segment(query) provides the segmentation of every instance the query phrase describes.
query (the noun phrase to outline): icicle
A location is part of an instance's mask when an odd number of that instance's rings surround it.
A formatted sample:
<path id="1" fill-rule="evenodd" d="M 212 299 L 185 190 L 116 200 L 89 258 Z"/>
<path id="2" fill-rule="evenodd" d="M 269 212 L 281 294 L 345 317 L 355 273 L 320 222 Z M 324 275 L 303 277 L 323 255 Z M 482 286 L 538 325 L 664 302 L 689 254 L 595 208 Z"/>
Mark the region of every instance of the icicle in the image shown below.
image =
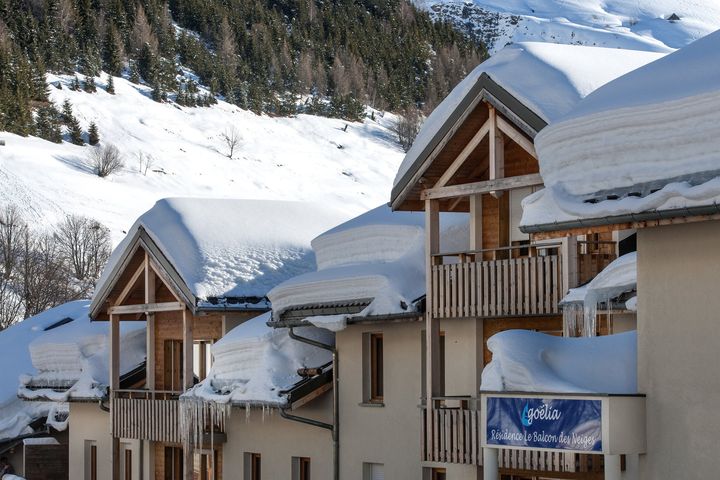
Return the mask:
<path id="1" fill-rule="evenodd" d="M 571 303 L 563 305 L 563 336 L 568 337 L 577 337 L 581 335 L 583 322 L 584 309 L 582 303 Z"/>

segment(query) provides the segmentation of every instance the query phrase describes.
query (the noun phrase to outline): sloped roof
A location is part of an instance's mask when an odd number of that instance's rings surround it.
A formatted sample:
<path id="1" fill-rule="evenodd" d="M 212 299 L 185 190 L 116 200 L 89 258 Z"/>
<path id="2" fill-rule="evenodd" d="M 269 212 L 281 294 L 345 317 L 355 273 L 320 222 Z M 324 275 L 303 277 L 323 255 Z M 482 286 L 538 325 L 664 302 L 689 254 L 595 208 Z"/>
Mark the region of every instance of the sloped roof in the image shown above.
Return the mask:
<path id="1" fill-rule="evenodd" d="M 718 213 L 720 200 L 720 67 L 720 32 L 716 32 L 678 51 L 616 79 L 590 95 L 559 121 L 545 129 L 536 139 L 541 174 L 547 188 L 525 200 L 522 224 L 526 231 L 552 230 L 581 225 L 621 223 L 628 221 L 690 215 L 695 211 L 699 214 Z"/>
<path id="2" fill-rule="evenodd" d="M 158 201 L 153 207 L 139 218 L 113 253 L 97 285 L 92 308 L 95 312 L 119 273 L 124 257 L 128 255 L 139 235 L 146 234 L 157 249 L 157 254 L 167 260 L 167 269 L 175 276 L 194 307 L 203 302 L 211 308 L 224 298 L 263 298 L 272 287 L 288 278 L 315 269 L 315 258 L 309 244 L 313 237 L 345 219 L 345 215 L 329 207 L 299 202 L 225 199 L 170 198 Z"/>
<path id="3" fill-rule="evenodd" d="M 557 120 L 571 110 L 580 100 L 599 87 L 625 73 L 662 57 L 662 53 L 546 43 L 526 42 L 508 46 L 477 67 L 461 82 L 453 90 L 428 117 L 402 163 L 395 178 L 391 199 L 394 207 L 406 185 L 417 176 L 423 162 L 463 116 L 464 112 L 474 107 L 476 100 L 482 96 L 502 111 L 514 113 L 510 118 L 520 123 L 519 127 L 532 137 L 546 125 Z"/>

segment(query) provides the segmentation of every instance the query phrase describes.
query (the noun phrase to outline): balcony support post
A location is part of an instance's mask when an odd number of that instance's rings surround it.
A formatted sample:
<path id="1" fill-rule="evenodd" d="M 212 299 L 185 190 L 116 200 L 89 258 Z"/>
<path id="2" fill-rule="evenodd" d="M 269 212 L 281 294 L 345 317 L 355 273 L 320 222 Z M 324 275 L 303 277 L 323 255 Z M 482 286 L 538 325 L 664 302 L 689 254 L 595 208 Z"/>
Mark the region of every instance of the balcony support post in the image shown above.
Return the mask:
<path id="1" fill-rule="evenodd" d="M 119 389 L 119 320 L 119 316 L 111 314 L 110 317 L 109 333 L 110 339 L 110 372 L 109 370 L 110 401 L 111 415 L 114 415 L 115 403 L 114 396 L 114 392 Z M 112 467 L 112 480 L 120 480 L 120 449 L 119 438 L 115 436 L 115 432 L 112 432 L 112 457 L 111 461 Z"/>
<path id="2" fill-rule="evenodd" d="M 441 395 L 440 386 L 440 361 L 439 357 L 440 347 L 440 334 L 439 321 L 432 316 L 433 307 L 432 303 L 433 295 L 432 275 L 433 255 L 439 252 L 439 202 L 435 200 L 425 200 L 425 223 L 426 281 L 426 292 L 428 292 L 426 299 L 426 383 L 425 390 L 427 411 L 426 430 L 432 436 L 432 397 Z"/>
<path id="3" fill-rule="evenodd" d="M 155 380 L 155 313 L 149 312 L 146 315 L 146 388 L 152 389 L 156 389 Z M 156 279 L 155 274 L 150 265 L 148 255 L 146 252 L 145 271 L 145 303 L 150 304 L 155 303 Z"/>
<path id="4" fill-rule="evenodd" d="M 491 448 L 483 448 L 483 480 L 499 480 L 499 473 L 498 450 Z"/>
<path id="5" fill-rule="evenodd" d="M 470 250 L 473 251 L 482 249 L 482 234 L 483 230 L 482 225 L 482 194 L 474 194 L 469 196 L 470 206 Z M 479 261 L 483 259 L 481 258 L 475 261 Z"/>

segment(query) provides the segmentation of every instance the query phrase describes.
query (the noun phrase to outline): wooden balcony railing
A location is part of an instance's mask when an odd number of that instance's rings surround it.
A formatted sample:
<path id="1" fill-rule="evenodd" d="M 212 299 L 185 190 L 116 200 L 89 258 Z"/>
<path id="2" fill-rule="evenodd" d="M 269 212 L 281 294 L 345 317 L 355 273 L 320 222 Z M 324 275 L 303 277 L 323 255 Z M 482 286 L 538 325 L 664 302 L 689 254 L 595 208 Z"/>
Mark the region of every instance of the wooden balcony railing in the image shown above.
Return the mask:
<path id="1" fill-rule="evenodd" d="M 558 302 L 563 297 L 562 264 L 561 256 L 557 254 L 557 245 L 545 245 L 541 248 L 527 246 L 449 254 L 441 254 L 434 256 L 432 270 L 432 315 L 437 318 L 522 316 L 527 315 L 559 314 Z M 485 260 L 475 260 L 482 258 L 486 252 L 496 253 L 503 250 L 507 259 Z M 537 256 L 515 256 L 520 252 L 528 252 L 529 250 L 538 252 Z M 457 263 L 442 263 L 448 257 L 457 259 Z"/>
<path id="2" fill-rule="evenodd" d="M 155 441 L 179 443 L 181 440 L 179 424 L 179 405 L 178 398 L 181 392 L 149 390 L 118 390 L 113 392 L 111 407 L 112 421 L 112 436 L 120 438 L 139 439 Z"/>
<path id="3" fill-rule="evenodd" d="M 427 408 L 422 406 L 422 426 L 421 453 L 423 461 L 445 463 L 472 465 L 482 465 L 481 428 L 481 414 L 478 407 L 480 399 L 469 397 L 441 397 L 433 398 L 434 408 L 430 409 L 431 421 L 431 431 L 427 430 Z M 542 451 L 528 451 L 508 449 L 500 449 L 499 454 L 499 468 L 501 474 L 534 477 L 562 473 L 562 478 L 593 479 L 603 479 L 602 455 L 594 455 L 573 453 Z"/>

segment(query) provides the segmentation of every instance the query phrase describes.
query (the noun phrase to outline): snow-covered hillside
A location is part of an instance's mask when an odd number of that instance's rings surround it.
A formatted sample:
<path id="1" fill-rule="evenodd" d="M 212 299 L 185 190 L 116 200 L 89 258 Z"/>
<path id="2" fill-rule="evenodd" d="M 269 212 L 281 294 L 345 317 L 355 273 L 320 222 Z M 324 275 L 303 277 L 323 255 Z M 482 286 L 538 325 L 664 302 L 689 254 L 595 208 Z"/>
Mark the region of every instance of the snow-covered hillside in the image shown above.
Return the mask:
<path id="1" fill-rule="evenodd" d="M 415 0 L 417 5 L 429 11 L 434 18 L 450 20 L 464 30 L 473 34 L 487 45 L 491 54 L 509 43 L 524 41 L 540 41 L 656 51 L 667 51 L 681 47 L 720 28 L 720 3 L 716 0 Z M 672 20 L 674 13 L 680 20 Z"/>
<path id="2" fill-rule="evenodd" d="M 115 144 L 123 153 L 126 165 L 123 172 L 105 179 L 95 176 L 87 164 L 87 156 L 92 147 L 51 143 L 34 137 L 24 138 L 0 132 L 7 145 L 0 147 L 0 204 L 17 203 L 30 223 L 49 226 L 70 212 L 97 218 L 111 229 L 113 241 L 117 243 L 139 215 L 150 208 L 161 197 L 182 196 L 299 200 L 327 203 L 346 213 L 349 218 L 387 201 L 387 193 L 403 154 L 389 128 L 394 118 L 378 114 L 362 123 L 348 123 L 341 120 L 304 115 L 293 118 L 274 118 L 260 116 L 223 102 L 208 108 L 184 108 L 172 103 L 158 103 L 150 100 L 150 89 L 119 78 L 114 79 L 116 95 L 110 95 L 104 89 L 107 77 L 103 74 L 95 94 L 70 91 L 70 78 L 49 76 L 50 84 L 61 83 L 63 88 L 50 87 L 50 97 L 59 107 L 67 97 L 85 132 L 92 120 L 98 125 L 102 144 Z M 241 142 L 231 160 L 221 135 L 233 127 L 241 134 Z M 141 152 L 155 159 L 145 175 L 141 170 L 137 155 Z"/>

